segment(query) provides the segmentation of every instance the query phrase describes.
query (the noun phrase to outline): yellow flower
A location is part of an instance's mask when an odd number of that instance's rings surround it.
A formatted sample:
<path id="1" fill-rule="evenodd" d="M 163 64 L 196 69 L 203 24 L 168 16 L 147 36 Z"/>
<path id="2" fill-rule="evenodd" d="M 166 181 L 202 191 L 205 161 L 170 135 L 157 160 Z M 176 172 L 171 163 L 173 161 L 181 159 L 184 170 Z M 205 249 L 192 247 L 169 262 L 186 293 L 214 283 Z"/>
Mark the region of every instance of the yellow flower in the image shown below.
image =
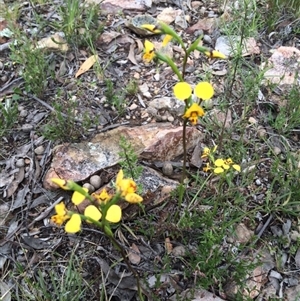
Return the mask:
<path id="1" fill-rule="evenodd" d="M 103 189 L 102 190 L 100 194 L 93 193 L 92 196 L 96 199 L 97 199 L 100 204 L 106 204 L 112 197 L 111 195 L 107 193 L 106 189 L 105 188 Z"/>
<path id="2" fill-rule="evenodd" d="M 184 82 L 178 82 L 174 87 L 173 89 L 175 97 L 179 99 L 179 100 L 183 100 L 187 99 L 191 96 L 192 92 L 192 88 L 191 87 L 188 83 Z"/>
<path id="3" fill-rule="evenodd" d="M 127 202 L 132 203 L 139 203 L 143 201 L 142 197 L 136 194 L 137 185 L 136 184 L 132 179 L 124 179 L 124 175 L 122 169 L 121 169 L 118 174 L 116 180 L 116 184 L 117 192 L 120 192 L 122 197 L 124 197 Z"/>
<path id="4" fill-rule="evenodd" d="M 212 86 L 209 82 L 201 82 L 197 84 L 194 90 L 195 93 L 197 97 L 203 99 L 203 100 L 207 100 L 209 99 L 213 96 L 214 92 L 214 90 Z"/>
<path id="5" fill-rule="evenodd" d="M 143 60 L 148 63 L 152 61 L 155 56 L 155 49 L 154 44 L 149 41 L 150 40 L 145 40 L 144 46 L 145 45 L 144 51 Z"/>
<path id="6" fill-rule="evenodd" d="M 148 30 L 154 33 L 161 33 L 161 30 L 156 27 L 158 26 L 151 24 L 144 24 L 140 26 L 140 27 Z"/>
<path id="7" fill-rule="evenodd" d="M 65 190 L 71 190 L 69 181 L 64 180 L 59 178 L 51 178 L 51 181 L 57 185 L 61 188 Z"/>
<path id="8" fill-rule="evenodd" d="M 167 36 L 166 34 L 163 40 L 162 45 L 163 47 L 167 46 L 167 44 L 171 41 L 173 37 L 172 36 L 167 34 Z"/>
<path id="9" fill-rule="evenodd" d="M 203 167 L 203 171 L 206 172 L 210 171 L 211 169 L 211 167 L 209 163 L 205 163 L 206 165 L 207 166 Z"/>
<path id="10" fill-rule="evenodd" d="M 80 231 L 81 229 L 81 218 L 79 214 L 73 214 L 70 219 L 66 224 L 65 227 L 65 231 L 68 233 L 76 233 Z"/>
<path id="11" fill-rule="evenodd" d="M 73 203 L 73 204 L 77 206 L 78 205 L 82 202 L 84 201 L 85 197 L 85 196 L 77 191 L 74 191 L 74 192 L 71 199 Z M 84 187 L 83 188 L 84 191 L 88 192 L 88 189 Z"/>
<path id="12" fill-rule="evenodd" d="M 55 206 L 56 215 L 52 216 L 51 219 L 52 222 L 60 226 L 61 225 L 67 220 L 71 217 L 67 214 L 68 212 L 66 208 L 64 203 L 62 202 Z"/>
<path id="13" fill-rule="evenodd" d="M 196 125 L 198 120 L 198 117 L 201 117 L 205 115 L 204 111 L 198 104 L 194 103 L 193 103 L 190 108 L 189 107 L 183 116 L 184 118 L 188 118 L 190 122 L 194 125 Z"/>
<path id="14" fill-rule="evenodd" d="M 204 52 L 206 56 L 207 55 L 210 58 L 215 58 L 226 59 L 227 57 L 222 53 L 216 50 L 211 50 L 213 51 L 208 51 Z"/>

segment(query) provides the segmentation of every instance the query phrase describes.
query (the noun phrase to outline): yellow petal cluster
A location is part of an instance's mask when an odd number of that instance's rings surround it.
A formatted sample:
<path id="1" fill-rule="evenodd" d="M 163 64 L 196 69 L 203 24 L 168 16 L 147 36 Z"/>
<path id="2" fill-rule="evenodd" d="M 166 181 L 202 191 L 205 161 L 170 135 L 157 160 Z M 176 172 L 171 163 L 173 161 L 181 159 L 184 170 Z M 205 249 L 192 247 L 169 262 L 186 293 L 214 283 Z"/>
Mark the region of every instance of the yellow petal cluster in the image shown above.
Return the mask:
<path id="1" fill-rule="evenodd" d="M 208 51 L 204 52 L 206 56 L 208 56 L 210 58 L 215 58 L 226 59 L 227 57 L 222 53 L 216 50 L 211 50 L 213 51 Z"/>
<path id="2" fill-rule="evenodd" d="M 142 202 L 143 198 L 137 194 L 134 192 L 136 192 L 137 186 L 135 182 L 131 179 L 124 179 L 124 174 L 122 170 L 120 170 L 117 176 L 116 180 L 116 184 L 117 192 L 121 193 L 121 196 L 124 197 L 125 200 L 130 203 L 138 203 Z"/>
<path id="3" fill-rule="evenodd" d="M 149 41 L 150 40 L 145 40 L 144 46 L 146 47 L 144 49 L 143 60 L 148 63 L 152 61 L 155 56 L 155 49 L 154 44 Z"/>
<path id="4" fill-rule="evenodd" d="M 192 123 L 190 124 L 196 125 L 198 121 L 198 118 L 204 116 L 204 110 L 198 104 L 194 103 L 193 103 L 190 108 L 189 107 L 183 116 L 183 117 L 189 119 L 189 121 Z"/>
<path id="5" fill-rule="evenodd" d="M 194 90 L 195 95 L 199 98 L 206 100 L 210 99 L 213 95 L 214 94 L 214 90 L 212 86 L 209 82 L 201 82 L 196 85 L 196 86 Z M 173 89 L 175 97 L 179 99 L 180 100 L 184 100 L 188 99 L 191 95 L 192 93 L 192 89 L 190 85 L 188 83 L 184 82 L 180 82 L 175 85 Z"/>

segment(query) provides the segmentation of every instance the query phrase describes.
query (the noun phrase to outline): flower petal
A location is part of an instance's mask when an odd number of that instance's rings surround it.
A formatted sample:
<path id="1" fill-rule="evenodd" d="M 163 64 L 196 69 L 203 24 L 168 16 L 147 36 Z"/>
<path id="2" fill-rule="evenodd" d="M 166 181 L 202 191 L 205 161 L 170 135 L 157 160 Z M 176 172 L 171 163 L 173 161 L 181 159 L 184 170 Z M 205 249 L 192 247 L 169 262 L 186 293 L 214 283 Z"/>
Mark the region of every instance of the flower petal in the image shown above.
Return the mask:
<path id="1" fill-rule="evenodd" d="M 223 173 L 224 171 L 225 170 L 221 167 L 218 167 L 214 169 L 214 173 L 217 174 Z"/>
<path id="2" fill-rule="evenodd" d="M 240 172 L 241 170 L 241 169 L 240 165 L 236 164 L 233 164 L 232 166 L 236 171 Z"/>
<path id="3" fill-rule="evenodd" d="M 173 37 L 172 36 L 167 34 L 166 36 L 165 34 L 164 40 L 163 38 L 162 45 L 163 47 L 167 46 L 167 44 L 171 41 Z"/>
<path id="4" fill-rule="evenodd" d="M 196 116 L 201 117 L 205 115 L 204 111 L 197 103 L 193 103 L 190 108 L 188 108 L 183 117 L 186 118 L 194 117 Z"/>
<path id="5" fill-rule="evenodd" d="M 51 181 L 57 185 L 61 188 L 65 190 L 70 190 L 70 188 L 68 186 L 68 181 L 58 178 L 51 178 Z"/>
<path id="6" fill-rule="evenodd" d="M 80 231 L 81 227 L 81 218 L 79 214 L 74 214 L 70 217 L 72 218 L 66 223 L 65 227 L 65 231 L 68 233 L 76 233 Z"/>
<path id="7" fill-rule="evenodd" d="M 190 97 L 192 93 L 192 89 L 190 85 L 188 83 L 184 82 L 180 82 L 176 84 L 173 89 L 175 97 L 179 99 L 180 100 L 184 100 Z"/>
<path id="8" fill-rule="evenodd" d="M 61 226 L 64 222 L 70 218 L 68 215 L 57 215 L 59 214 L 52 216 L 51 218 L 51 222 L 57 224 L 55 225 Z"/>
<path id="9" fill-rule="evenodd" d="M 216 50 L 211 50 L 213 51 L 206 51 L 205 54 L 206 55 L 211 58 L 215 58 L 226 59 L 227 57 L 222 53 Z"/>
<path id="10" fill-rule="evenodd" d="M 125 200 L 130 203 L 139 203 L 143 201 L 143 198 L 137 194 L 135 193 L 129 193 L 125 196 Z"/>
<path id="11" fill-rule="evenodd" d="M 97 207 L 93 205 L 90 205 L 86 207 L 84 211 L 84 215 L 93 219 L 97 221 L 99 221 L 101 219 L 102 215 L 98 208 Z"/>
<path id="12" fill-rule="evenodd" d="M 62 216 L 66 215 L 66 208 L 64 203 L 62 202 L 58 203 L 60 204 L 55 205 L 55 210 L 57 214 L 57 215 L 61 215 Z"/>
<path id="13" fill-rule="evenodd" d="M 201 82 L 197 84 L 194 90 L 195 93 L 197 97 L 203 99 L 203 100 L 207 100 L 211 98 L 214 94 L 214 90 L 212 86 L 209 82 Z"/>
<path id="14" fill-rule="evenodd" d="M 140 27 L 148 30 L 154 33 L 161 33 L 161 30 L 156 27 L 158 26 L 151 24 L 144 24 L 140 26 Z"/>
<path id="15" fill-rule="evenodd" d="M 224 165 L 224 160 L 222 159 L 216 159 L 214 163 L 216 165 L 214 166 L 220 167 Z"/>
<path id="16" fill-rule="evenodd" d="M 122 211 L 120 206 L 113 204 L 115 205 L 110 206 L 107 212 L 106 216 L 106 220 L 112 223 L 118 223 L 121 219 L 122 215 Z"/>
<path id="17" fill-rule="evenodd" d="M 77 191 L 74 191 L 74 192 L 71 199 L 74 205 L 78 205 L 84 201 L 85 198 L 86 197 Z M 83 186 L 83 190 L 87 192 L 88 192 L 88 189 L 84 187 Z"/>

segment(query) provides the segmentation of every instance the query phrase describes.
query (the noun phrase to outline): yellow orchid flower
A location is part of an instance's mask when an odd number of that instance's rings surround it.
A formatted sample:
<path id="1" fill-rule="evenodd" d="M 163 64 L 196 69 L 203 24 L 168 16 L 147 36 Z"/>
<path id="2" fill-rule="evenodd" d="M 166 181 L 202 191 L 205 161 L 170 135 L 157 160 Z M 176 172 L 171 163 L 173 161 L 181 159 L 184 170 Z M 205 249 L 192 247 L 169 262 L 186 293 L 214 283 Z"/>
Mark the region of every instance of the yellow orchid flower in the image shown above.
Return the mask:
<path id="1" fill-rule="evenodd" d="M 205 114 L 203 109 L 198 104 L 194 103 L 193 103 L 190 108 L 189 107 L 183 116 L 183 117 L 189 119 L 190 122 L 194 125 L 196 125 L 198 120 L 198 117 L 202 117 Z"/>
<path id="2" fill-rule="evenodd" d="M 149 41 L 150 40 L 145 40 L 144 46 L 146 47 L 144 49 L 143 60 L 148 63 L 152 61 L 155 56 L 155 49 L 154 44 Z"/>
<path id="3" fill-rule="evenodd" d="M 127 202 L 132 203 L 138 203 L 142 202 L 143 198 L 137 194 L 135 193 L 137 188 L 137 186 L 135 182 L 131 179 L 124 179 L 124 174 L 122 170 L 123 169 L 121 169 L 118 174 L 116 180 L 116 184 L 117 192 L 120 192 L 122 197 L 124 197 Z"/>
<path id="4" fill-rule="evenodd" d="M 144 24 L 140 26 L 140 27 L 148 30 L 154 33 L 160 33 L 163 32 L 159 29 L 158 29 L 156 25 L 150 24 Z"/>

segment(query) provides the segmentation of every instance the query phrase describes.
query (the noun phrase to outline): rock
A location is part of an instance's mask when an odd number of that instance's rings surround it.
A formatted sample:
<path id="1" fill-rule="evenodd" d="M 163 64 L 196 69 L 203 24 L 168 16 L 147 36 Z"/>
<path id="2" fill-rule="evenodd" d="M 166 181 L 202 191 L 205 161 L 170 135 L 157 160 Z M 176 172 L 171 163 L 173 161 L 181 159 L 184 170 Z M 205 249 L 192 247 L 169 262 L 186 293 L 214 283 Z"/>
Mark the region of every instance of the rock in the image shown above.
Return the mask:
<path id="1" fill-rule="evenodd" d="M 27 116 L 28 115 L 28 111 L 26 110 L 21 110 L 19 114 L 20 117 L 23 118 Z"/>
<path id="2" fill-rule="evenodd" d="M 173 173 L 173 167 L 171 163 L 169 162 L 164 162 L 162 169 L 163 174 L 169 176 L 171 176 Z"/>
<path id="3" fill-rule="evenodd" d="M 90 183 L 96 190 L 100 188 L 102 184 L 102 180 L 100 176 L 98 175 L 94 175 L 90 177 Z"/>
<path id="4" fill-rule="evenodd" d="M 185 107 L 184 102 L 172 97 L 159 97 L 149 101 L 147 111 L 155 109 L 156 110 L 167 110 L 169 113 L 174 114 L 177 116 L 179 116 L 183 114 L 184 113 L 184 109 Z"/>
<path id="5" fill-rule="evenodd" d="M 285 292 L 285 300 L 290 301 L 297 301 L 299 300 L 300 284 L 297 284 L 299 285 L 289 288 L 287 288 Z"/>
<path id="6" fill-rule="evenodd" d="M 29 132 L 33 130 L 34 126 L 31 124 L 26 123 L 24 124 L 23 124 L 21 128 L 23 130 L 21 131 L 28 132 Z"/>
<path id="7" fill-rule="evenodd" d="M 185 256 L 186 252 L 186 248 L 183 246 L 177 246 L 173 248 L 172 252 L 171 252 L 173 256 L 177 257 L 181 256 L 179 257 Z"/>
<path id="8" fill-rule="evenodd" d="M 101 13 L 106 14 L 119 14 L 119 13 L 124 11 L 124 10 L 128 11 L 137 12 L 135 11 L 141 12 L 145 11 L 147 7 L 151 7 L 153 1 L 149 0 L 103 0 L 88 0 L 85 2 L 92 3 L 99 3 L 100 5 Z"/>
<path id="9" fill-rule="evenodd" d="M 88 191 L 90 194 L 94 192 L 95 191 L 95 187 L 89 183 L 85 183 L 84 182 L 83 187 L 88 189 Z"/>
<path id="10" fill-rule="evenodd" d="M 211 34 L 214 30 L 216 27 L 217 23 L 217 19 L 213 18 L 202 18 L 204 19 L 200 19 L 198 22 L 187 29 L 187 33 L 190 34 L 194 34 L 195 31 L 202 30 L 208 34 Z"/>
<path id="11" fill-rule="evenodd" d="M 258 137 L 261 139 L 262 139 L 266 138 L 267 134 L 267 133 L 266 129 L 261 126 L 259 126 L 257 130 Z"/>
<path id="12" fill-rule="evenodd" d="M 38 146 L 37 149 L 36 147 L 34 151 L 36 155 L 40 155 L 44 154 L 45 149 L 44 146 L 40 145 L 42 146 Z"/>
<path id="13" fill-rule="evenodd" d="M 240 36 L 220 36 L 216 41 L 215 49 L 219 51 L 225 55 L 229 57 L 232 56 L 232 52 L 236 51 L 237 48 L 241 38 Z M 250 37 L 245 39 L 244 40 L 242 52 L 242 56 L 248 56 L 252 54 L 259 54 L 260 52 L 259 46 L 258 48 L 255 38 Z"/>
<path id="14" fill-rule="evenodd" d="M 280 86 L 285 85 L 293 85 L 297 81 L 297 77 L 299 72 L 300 56 L 300 50 L 294 47 L 288 47 L 282 46 L 277 49 L 271 51 L 273 52 L 267 63 L 261 63 L 261 70 L 266 70 L 264 73 L 264 80 L 266 83 L 279 84 Z"/>
<path id="15" fill-rule="evenodd" d="M 184 12 L 181 10 L 176 10 L 171 7 L 166 7 L 168 8 L 163 9 L 161 13 L 157 15 L 157 20 L 160 21 L 161 21 L 167 24 L 170 24 L 175 21 L 176 17 L 181 15 Z"/>
<path id="16" fill-rule="evenodd" d="M 50 169 L 45 176 L 44 182 L 45 188 L 49 188 L 54 187 L 50 179 L 52 177 L 57 177 L 68 180 L 79 181 L 83 181 L 105 168 L 110 167 L 118 163 L 120 159 L 119 154 L 121 150 L 119 144 L 121 135 L 128 141 L 136 153 L 141 158 L 153 161 L 170 161 L 183 153 L 182 140 L 182 127 L 177 127 L 173 126 L 169 123 L 153 123 L 142 126 L 130 127 L 122 126 L 106 132 L 96 135 L 92 140 L 79 143 L 58 145 L 53 151 L 53 157 Z M 187 149 L 195 147 L 199 140 L 203 139 L 204 135 L 194 127 L 187 127 L 186 133 L 187 137 Z"/>
<path id="17" fill-rule="evenodd" d="M 275 155 L 278 155 L 282 152 L 280 147 L 274 146 L 273 151 Z"/>
<path id="18" fill-rule="evenodd" d="M 244 223 L 241 223 L 237 225 L 236 230 L 237 241 L 241 243 L 246 243 L 251 240 L 252 236 L 253 238 L 254 233 L 253 231 L 248 229 L 245 225 Z"/>
<path id="19" fill-rule="evenodd" d="M 208 45 L 212 44 L 212 38 L 208 35 L 205 34 L 203 37 L 203 41 L 208 44 L 210 44 Z"/>
<path id="20" fill-rule="evenodd" d="M 23 167 L 25 164 L 25 162 L 23 158 L 19 159 L 18 159 L 15 164 L 17 168 L 18 167 Z"/>
<path id="21" fill-rule="evenodd" d="M 209 112 L 208 113 L 212 119 L 216 122 L 221 126 L 223 126 L 225 118 L 226 118 L 225 127 L 226 128 L 227 128 L 231 127 L 232 121 L 232 117 L 231 110 L 228 110 L 227 116 L 226 117 L 226 112 L 222 112 L 221 110 L 215 108 Z"/>
<path id="22" fill-rule="evenodd" d="M 249 117 L 248 122 L 251 124 L 257 124 L 258 122 L 255 118 L 251 117 Z"/>

